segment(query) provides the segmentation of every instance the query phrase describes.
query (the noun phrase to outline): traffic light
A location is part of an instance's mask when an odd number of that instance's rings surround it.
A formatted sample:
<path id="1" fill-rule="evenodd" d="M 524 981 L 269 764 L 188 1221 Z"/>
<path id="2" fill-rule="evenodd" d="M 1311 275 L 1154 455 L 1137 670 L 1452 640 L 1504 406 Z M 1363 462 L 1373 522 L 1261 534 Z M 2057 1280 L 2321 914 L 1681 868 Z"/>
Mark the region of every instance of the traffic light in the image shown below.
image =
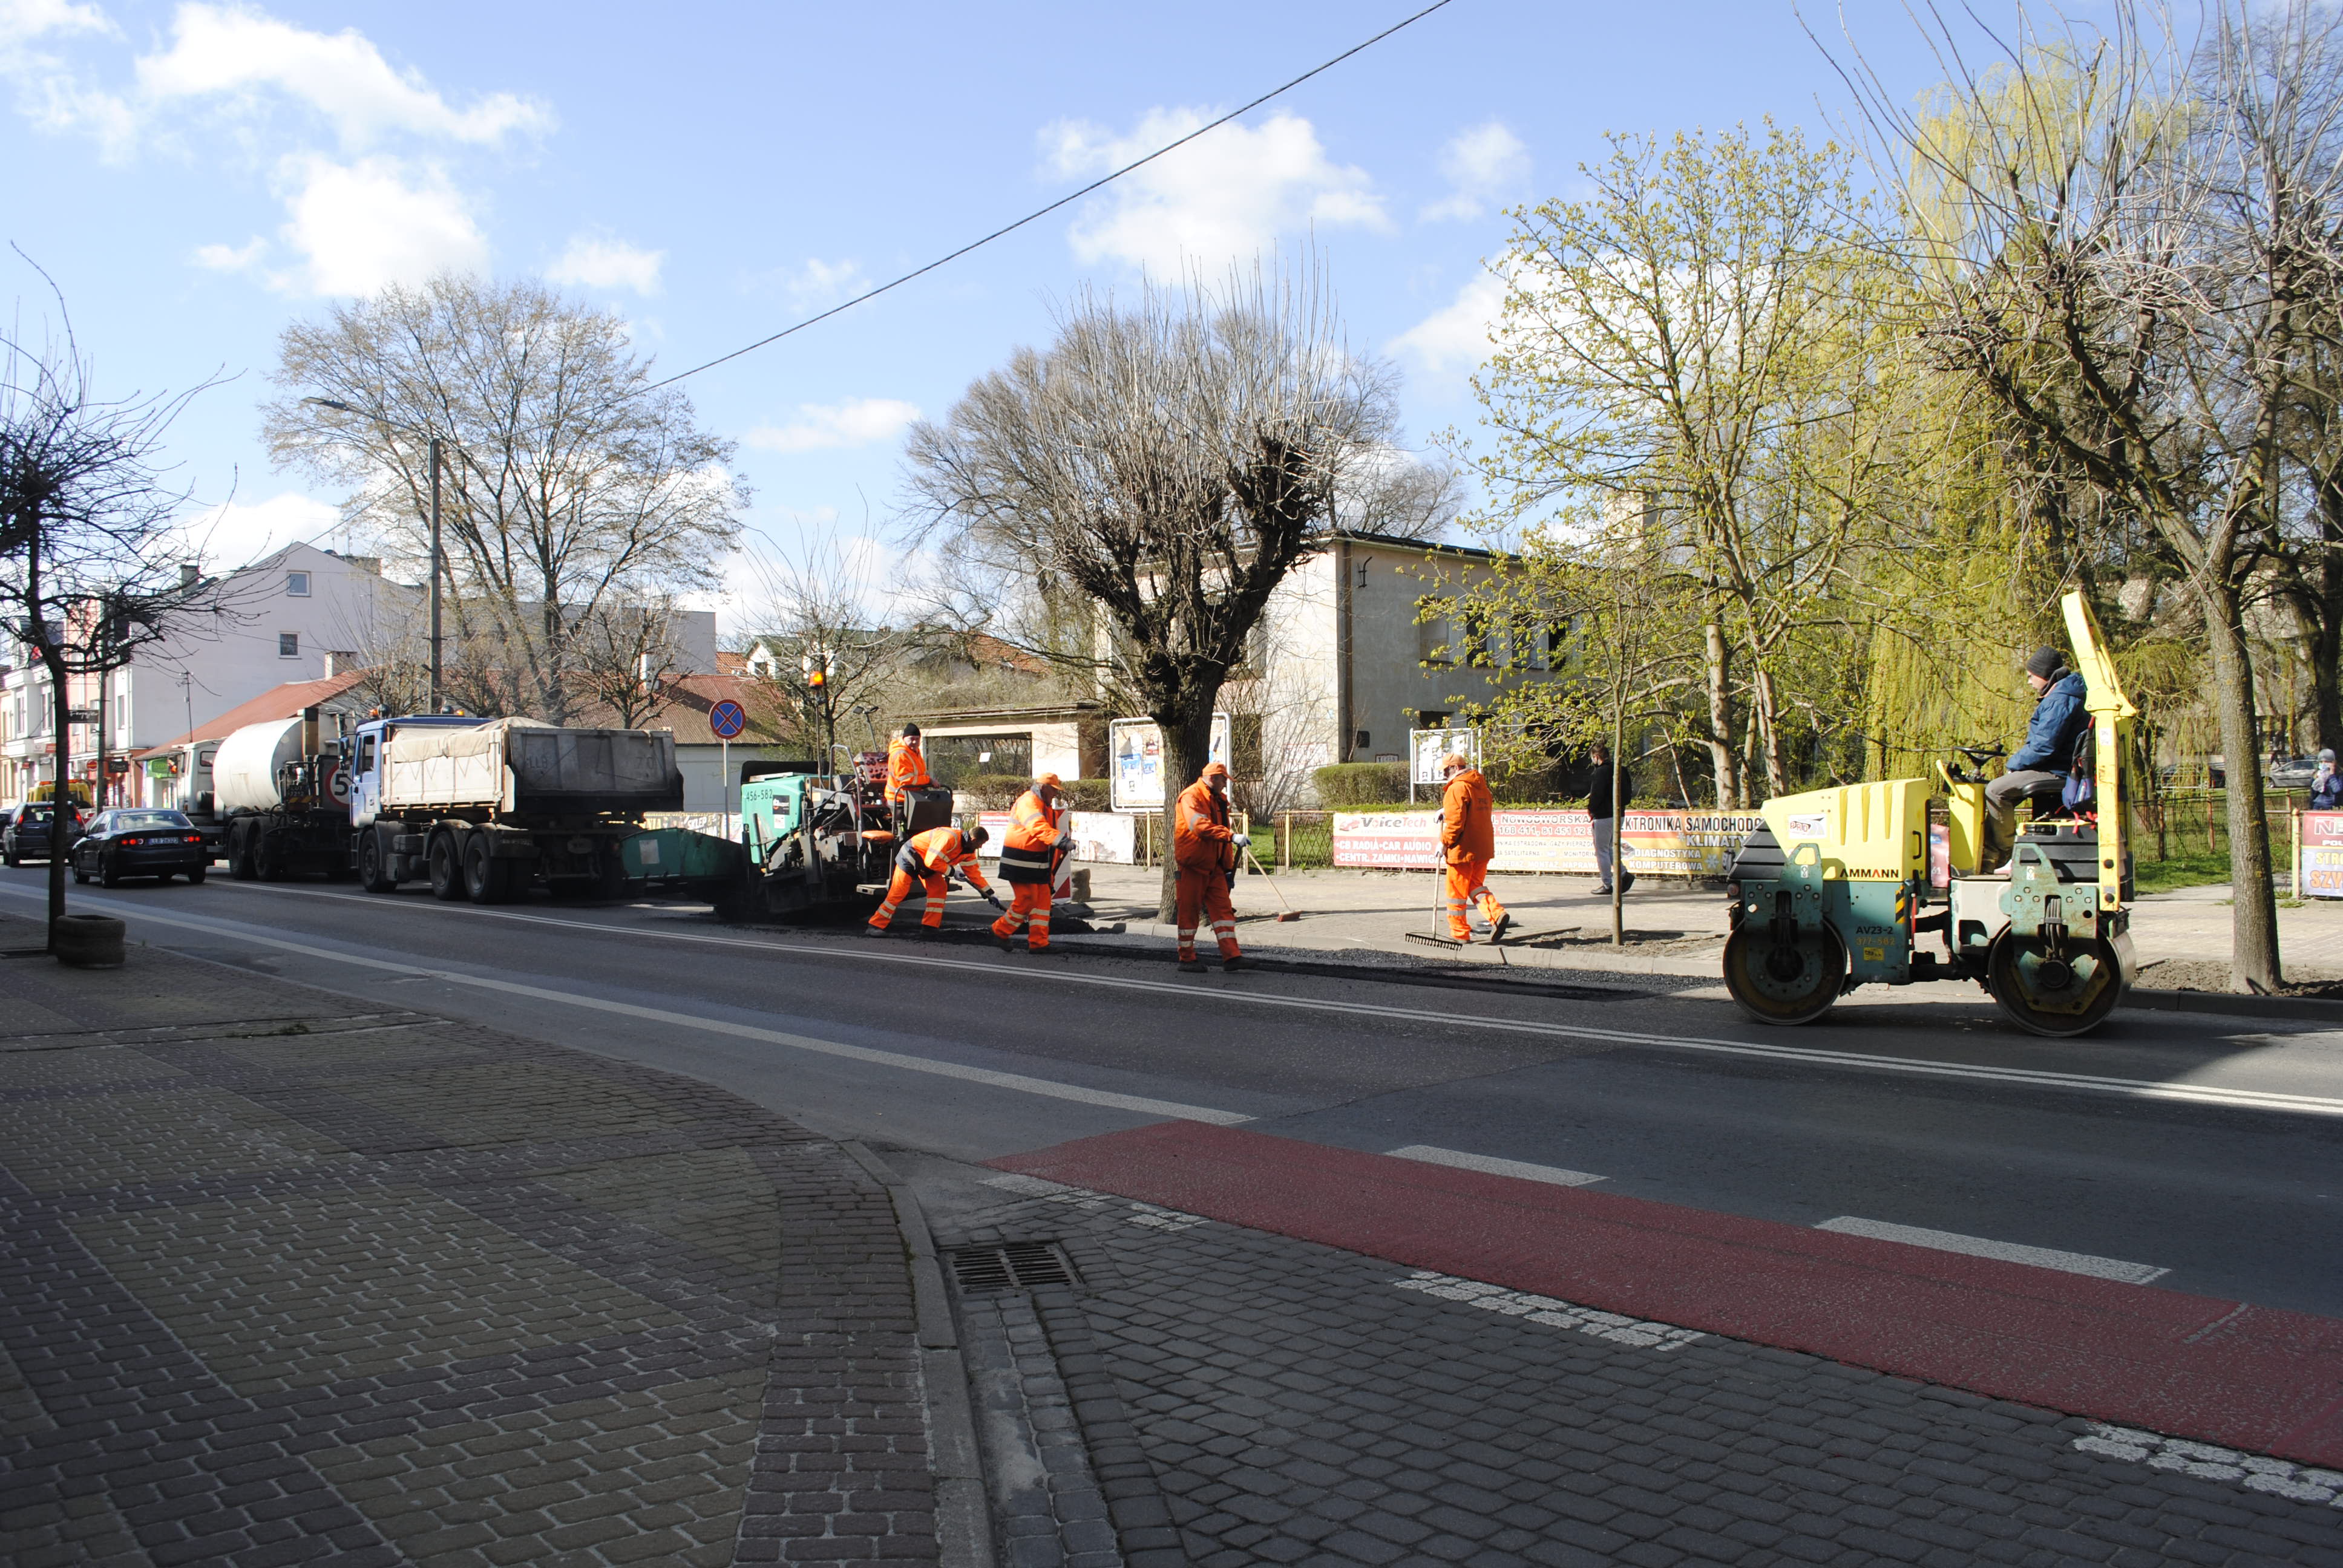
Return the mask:
<path id="1" fill-rule="evenodd" d="M 826 687 L 832 672 L 832 656 L 825 653 L 818 657 L 810 653 L 801 655 L 800 666 L 805 684 L 809 690 L 819 691 Z"/>

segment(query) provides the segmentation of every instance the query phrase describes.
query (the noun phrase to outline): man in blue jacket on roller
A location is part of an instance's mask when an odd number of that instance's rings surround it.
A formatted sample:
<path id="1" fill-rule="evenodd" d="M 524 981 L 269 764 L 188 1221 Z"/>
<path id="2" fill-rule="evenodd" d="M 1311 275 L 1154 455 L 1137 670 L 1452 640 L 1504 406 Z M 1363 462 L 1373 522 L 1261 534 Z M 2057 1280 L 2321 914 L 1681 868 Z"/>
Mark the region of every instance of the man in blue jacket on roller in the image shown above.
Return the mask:
<path id="1" fill-rule="evenodd" d="M 2087 707 L 2087 683 L 2082 675 L 2068 668 L 2063 656 L 2053 647 L 2038 648 L 2026 663 L 2026 678 L 2038 698 L 2024 742 L 2008 759 L 2005 773 L 1986 785 L 1988 863 L 2002 859 L 1999 870 L 2006 871 L 2014 843 L 2014 814 L 2017 802 L 2032 793 L 2056 794 L 2063 786 L 2082 733 L 2090 721 Z"/>

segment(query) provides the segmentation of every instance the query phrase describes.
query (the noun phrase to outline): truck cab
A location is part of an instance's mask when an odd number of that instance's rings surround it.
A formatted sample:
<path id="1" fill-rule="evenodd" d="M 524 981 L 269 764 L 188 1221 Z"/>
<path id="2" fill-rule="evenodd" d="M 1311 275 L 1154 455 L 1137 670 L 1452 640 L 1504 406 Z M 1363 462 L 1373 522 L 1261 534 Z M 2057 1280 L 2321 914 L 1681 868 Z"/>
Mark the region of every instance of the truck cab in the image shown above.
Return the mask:
<path id="1" fill-rule="evenodd" d="M 380 814 L 385 744 L 391 734 L 400 729 L 422 727 L 443 728 L 475 728 L 489 721 L 474 716 L 432 715 L 411 715 L 365 720 L 342 742 L 348 757 L 350 823 L 354 829 L 370 826 Z"/>

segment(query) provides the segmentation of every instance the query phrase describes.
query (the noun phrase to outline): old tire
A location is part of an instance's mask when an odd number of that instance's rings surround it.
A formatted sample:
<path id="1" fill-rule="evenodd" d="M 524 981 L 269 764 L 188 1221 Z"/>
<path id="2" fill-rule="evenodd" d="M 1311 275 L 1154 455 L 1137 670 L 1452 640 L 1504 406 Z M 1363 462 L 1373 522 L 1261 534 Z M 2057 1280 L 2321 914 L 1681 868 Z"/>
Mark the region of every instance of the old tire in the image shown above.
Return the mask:
<path id="1" fill-rule="evenodd" d="M 507 881 L 502 867 L 491 853 L 491 845 L 486 833 L 474 833 L 468 838 L 462 850 L 465 894 L 472 903 L 485 905 L 502 901 Z"/>
<path id="2" fill-rule="evenodd" d="M 363 890 L 371 893 L 387 893 L 396 891 L 397 883 L 389 876 L 383 836 L 378 830 L 367 829 L 358 844 L 358 878 Z"/>
<path id="3" fill-rule="evenodd" d="M 120 968 L 125 960 L 125 922 L 117 918 L 86 913 L 63 915 L 52 928 L 51 951 L 61 964 L 79 968 Z"/>
<path id="4" fill-rule="evenodd" d="M 460 847 L 453 833 L 442 831 L 434 834 L 429 841 L 427 859 L 429 883 L 433 897 L 443 901 L 454 901 L 466 896 Z"/>
<path id="5" fill-rule="evenodd" d="M 1845 947 L 1835 930 L 1825 927 L 1812 932 L 1801 932 L 1788 948 L 1776 948 L 1770 922 L 1745 920 L 1729 935 L 1724 951 L 1724 976 L 1733 998 L 1754 1020 L 1773 1025 L 1797 1025 L 1814 1020 L 1828 1010 L 1844 990 L 1848 963 Z"/>
<path id="6" fill-rule="evenodd" d="M 2112 941 L 2068 939 L 2056 960 L 2049 957 L 2037 939 L 2020 940 L 2006 930 L 1995 940 L 1987 957 L 1986 986 L 2004 1013 L 2029 1033 L 2048 1038 L 2068 1038 L 2087 1033 L 2100 1027 L 2120 1000 L 2128 985 L 2129 940 L 2126 933 Z"/>

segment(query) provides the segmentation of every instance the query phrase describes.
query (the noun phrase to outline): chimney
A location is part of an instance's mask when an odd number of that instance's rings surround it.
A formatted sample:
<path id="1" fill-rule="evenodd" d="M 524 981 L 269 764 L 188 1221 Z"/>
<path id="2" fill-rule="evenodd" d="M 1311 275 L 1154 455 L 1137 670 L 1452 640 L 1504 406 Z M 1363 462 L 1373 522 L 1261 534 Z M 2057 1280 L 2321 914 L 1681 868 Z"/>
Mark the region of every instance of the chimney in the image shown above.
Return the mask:
<path id="1" fill-rule="evenodd" d="M 300 715 L 301 757 L 314 757 L 319 749 L 321 709 L 313 706 L 302 709 Z"/>
<path id="2" fill-rule="evenodd" d="M 327 649 L 323 652 L 323 675 L 325 678 L 332 678 L 341 674 L 353 672 L 365 667 L 357 653 L 349 650 L 338 650 Z"/>
<path id="3" fill-rule="evenodd" d="M 179 585 L 182 589 L 192 588 L 200 581 L 200 568 L 193 563 L 184 563 L 179 566 Z"/>

